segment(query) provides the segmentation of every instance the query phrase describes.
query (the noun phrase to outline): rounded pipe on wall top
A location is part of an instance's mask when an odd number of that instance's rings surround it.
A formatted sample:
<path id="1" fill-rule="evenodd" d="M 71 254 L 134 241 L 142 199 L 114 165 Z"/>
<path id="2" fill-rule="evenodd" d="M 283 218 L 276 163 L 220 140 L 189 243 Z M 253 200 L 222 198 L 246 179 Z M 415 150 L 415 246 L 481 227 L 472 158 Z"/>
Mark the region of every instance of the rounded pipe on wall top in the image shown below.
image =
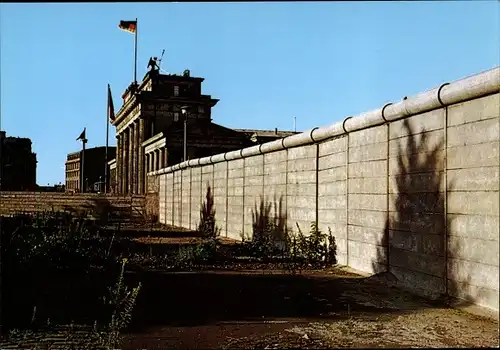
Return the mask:
<path id="1" fill-rule="evenodd" d="M 318 128 L 314 128 L 310 130 L 299 134 L 297 134 L 284 138 L 283 142 L 283 146 L 286 148 L 290 148 L 295 147 L 301 145 L 305 145 L 309 144 L 314 143 L 313 139 L 311 137 L 311 133 Z"/>
<path id="2" fill-rule="evenodd" d="M 337 122 L 335 123 L 325 127 L 318 128 L 312 131 L 312 135 L 310 136 L 316 141 L 314 142 L 319 142 L 327 139 L 343 135 L 344 131 L 342 126 L 344 122 Z"/>
<path id="3" fill-rule="evenodd" d="M 316 131 L 318 128 L 319 130 L 319 127 L 314 127 L 316 128 L 311 129 L 309 133 L 309 136 L 312 142 L 314 143 L 318 142 L 314 139 L 313 135 L 314 131 Z"/>
<path id="4" fill-rule="evenodd" d="M 219 154 L 213 155 L 211 158 L 211 162 L 215 164 L 215 163 L 219 163 L 225 161 L 225 153 L 221 153 Z"/>
<path id="5" fill-rule="evenodd" d="M 235 150 L 237 151 L 232 151 L 225 153 L 225 159 L 228 160 L 234 160 L 240 158 L 241 154 L 241 150 Z"/>
<path id="6" fill-rule="evenodd" d="M 421 93 L 410 98 L 402 101 L 405 109 L 405 115 L 400 116 L 399 120 L 400 119 L 405 116 L 413 115 L 426 112 L 442 107 L 441 103 L 438 96 L 439 88 L 436 88 L 431 90 Z"/>
<path id="7" fill-rule="evenodd" d="M 450 84 L 449 83 L 445 83 L 443 84 L 438 88 L 437 93 L 437 98 L 441 106 L 445 106 L 445 105 L 442 100 L 440 94 L 441 94 L 441 90 L 446 86 Z"/>
<path id="8" fill-rule="evenodd" d="M 380 109 L 373 110 L 362 114 L 358 117 L 350 117 L 345 119 L 343 123 L 343 128 L 347 133 L 381 125 L 385 123 L 384 119 L 382 117 L 382 108 L 378 108 Z"/>
<path id="9" fill-rule="evenodd" d="M 270 142 L 264 143 L 262 144 L 260 149 L 262 153 L 268 153 L 277 151 L 282 150 L 284 149 L 283 144 L 283 139 L 279 139 Z"/>
<path id="10" fill-rule="evenodd" d="M 189 167 L 198 166 L 216 162 L 227 161 L 281 150 L 294 147 L 315 143 L 344 135 L 350 132 L 361 130 L 432 110 L 486 95 L 500 92 L 500 67 L 496 67 L 491 70 L 450 83 L 444 83 L 438 87 L 395 103 L 387 103 L 382 107 L 362 114 L 356 117 L 348 117 L 341 121 L 328 126 L 319 128 L 314 128 L 306 132 L 290 136 L 277 140 L 239 150 L 188 161 L 184 166 Z M 147 174 L 162 174 L 174 171 L 179 168 L 179 164 L 153 172 Z"/>
<path id="11" fill-rule="evenodd" d="M 345 134 L 347 134 L 348 133 L 346 127 L 346 121 L 347 121 L 353 117 L 349 116 L 345 118 L 342 123 L 342 128 Z"/>
<path id="12" fill-rule="evenodd" d="M 500 67 L 496 67 L 483 73 L 469 77 L 449 84 L 443 87 L 440 93 L 440 100 L 446 105 L 448 105 L 466 101 L 475 98 L 494 93 L 500 92 Z"/>
<path id="13" fill-rule="evenodd" d="M 199 163 L 199 165 L 206 165 L 210 163 L 210 157 L 202 157 L 204 158 L 200 158 Z"/>
<path id="14" fill-rule="evenodd" d="M 255 145 L 241 150 L 241 156 L 242 158 L 249 157 L 261 154 L 260 151 L 260 145 Z"/>
<path id="15" fill-rule="evenodd" d="M 387 103 L 382 107 L 381 112 L 381 118 L 385 121 L 383 122 L 388 122 L 387 118 L 385 116 L 385 109 L 389 106 L 393 104 L 390 102 L 388 103 Z"/>

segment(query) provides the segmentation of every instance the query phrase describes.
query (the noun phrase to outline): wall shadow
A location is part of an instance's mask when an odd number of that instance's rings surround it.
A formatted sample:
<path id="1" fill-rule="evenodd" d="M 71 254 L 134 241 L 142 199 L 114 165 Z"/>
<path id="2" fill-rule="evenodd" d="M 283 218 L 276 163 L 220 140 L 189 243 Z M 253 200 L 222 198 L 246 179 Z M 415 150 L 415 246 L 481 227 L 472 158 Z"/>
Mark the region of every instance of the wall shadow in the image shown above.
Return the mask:
<path id="1" fill-rule="evenodd" d="M 394 177 L 395 193 L 389 194 L 389 200 L 393 200 L 394 211 L 389 213 L 385 226 L 382 240 L 378 242 L 377 257 L 372 266 L 376 277 L 384 275 L 390 276 L 389 281 L 396 281 L 397 285 L 436 302 L 441 306 L 451 303 L 449 292 L 460 288 L 456 281 L 456 272 L 449 263 L 450 257 L 457 253 L 461 248 L 458 242 L 449 243 L 450 228 L 453 219 L 445 217 L 446 194 L 444 186 L 443 149 L 445 141 L 443 137 L 434 147 L 430 148 L 429 136 L 424 127 L 417 135 L 409 120 L 405 118 L 403 126 L 408 135 L 406 148 L 399 139 L 397 156 L 398 172 Z M 445 189 L 449 193 L 454 187 L 454 183 L 449 181 Z M 475 303 L 473 299 L 463 300 L 462 305 Z M 466 284 L 470 281 L 470 275 Z"/>
<path id="2" fill-rule="evenodd" d="M 325 278 L 286 274 L 234 273 L 224 272 L 190 273 L 162 273 L 154 272 L 130 275 L 127 281 L 132 285 L 140 281 L 143 286 L 137 300 L 137 305 L 134 311 L 130 331 L 137 332 L 154 326 L 192 326 L 214 324 L 222 321 L 261 320 L 271 318 L 309 318 L 320 319 L 345 318 L 357 313 L 378 315 L 383 312 L 394 313 L 394 309 L 377 307 L 358 303 L 342 295 L 350 281 L 340 278 Z"/>

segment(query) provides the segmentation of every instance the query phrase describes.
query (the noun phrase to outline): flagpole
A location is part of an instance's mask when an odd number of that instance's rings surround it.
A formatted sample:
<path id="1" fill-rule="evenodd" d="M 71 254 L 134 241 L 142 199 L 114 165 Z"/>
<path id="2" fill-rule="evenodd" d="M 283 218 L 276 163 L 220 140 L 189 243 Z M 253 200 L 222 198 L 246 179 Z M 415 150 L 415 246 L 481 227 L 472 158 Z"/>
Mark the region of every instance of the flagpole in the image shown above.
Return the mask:
<path id="1" fill-rule="evenodd" d="M 137 42 L 138 26 L 137 17 L 136 20 L 136 28 L 135 32 L 134 49 L 134 83 L 137 84 Z"/>
<path id="2" fill-rule="evenodd" d="M 106 125 L 106 138 L 105 157 L 105 161 L 104 182 L 104 191 L 105 195 L 107 193 L 108 175 L 108 155 L 109 135 L 109 111 L 110 107 L 109 100 L 109 95 L 110 87 L 108 83 L 108 87 L 107 96 L 108 96 L 107 101 Z"/>
<path id="3" fill-rule="evenodd" d="M 84 164 L 85 158 L 85 145 L 87 141 L 86 136 L 86 132 L 85 134 L 86 128 L 84 128 L 84 132 L 82 140 L 82 146 L 81 165 L 80 173 L 81 177 L 81 188 L 80 192 L 83 193 L 85 192 L 85 180 L 84 176 L 85 174 L 84 170 L 85 162 Z"/>

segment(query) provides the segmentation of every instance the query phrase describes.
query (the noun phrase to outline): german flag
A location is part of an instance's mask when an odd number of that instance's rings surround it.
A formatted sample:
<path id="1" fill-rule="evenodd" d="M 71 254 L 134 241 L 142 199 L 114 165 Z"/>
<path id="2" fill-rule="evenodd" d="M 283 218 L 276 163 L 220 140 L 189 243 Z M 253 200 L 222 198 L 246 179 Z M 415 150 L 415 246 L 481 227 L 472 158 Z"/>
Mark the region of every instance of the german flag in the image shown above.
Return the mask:
<path id="1" fill-rule="evenodd" d="M 111 92 L 110 86 L 108 83 L 108 116 L 111 121 L 114 121 L 115 117 L 114 106 L 112 97 Z"/>
<path id="2" fill-rule="evenodd" d="M 124 20 L 120 21 L 119 28 L 122 30 L 132 33 L 136 33 L 137 23 L 137 21 L 122 21 Z"/>

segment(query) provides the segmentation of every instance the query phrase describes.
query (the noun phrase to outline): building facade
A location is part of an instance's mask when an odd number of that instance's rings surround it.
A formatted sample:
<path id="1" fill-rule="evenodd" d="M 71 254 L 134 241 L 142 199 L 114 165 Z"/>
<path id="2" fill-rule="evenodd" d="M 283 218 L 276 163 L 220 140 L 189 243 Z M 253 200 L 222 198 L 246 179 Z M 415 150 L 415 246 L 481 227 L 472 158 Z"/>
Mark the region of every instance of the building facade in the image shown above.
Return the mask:
<path id="1" fill-rule="evenodd" d="M 0 189 L 6 191 L 23 191 L 36 190 L 36 168 L 37 166 L 36 153 L 32 152 L 32 143 L 29 138 L 7 137 L 5 130 L 0 132 Z"/>
<path id="2" fill-rule="evenodd" d="M 80 192 L 81 182 L 80 174 L 81 160 L 81 151 L 79 152 L 72 152 L 67 155 L 67 160 L 65 164 L 65 187 L 66 191 L 73 192 Z"/>
<path id="3" fill-rule="evenodd" d="M 74 152 L 68 154 L 66 164 L 65 190 L 68 192 L 102 192 L 104 189 L 104 181 L 106 161 L 106 147 L 103 146 L 86 149 L 83 163 L 84 168 L 83 175 L 81 170 L 82 164 L 82 151 Z M 116 147 L 108 147 L 108 159 L 112 159 L 116 157 Z M 81 190 L 82 176 L 84 177 L 84 191 Z M 109 183 L 110 175 L 108 170 L 108 185 Z"/>
<path id="4" fill-rule="evenodd" d="M 123 104 L 111 123 L 116 128 L 117 156 L 115 160 L 109 163 L 110 171 L 115 175 L 114 188 L 115 192 L 121 194 L 144 194 L 146 190 L 146 174 L 151 171 L 182 162 L 184 155 L 184 132 L 186 132 L 186 160 L 198 158 L 239 149 L 255 144 L 251 137 L 256 131 L 230 129 L 212 122 L 212 109 L 219 100 L 201 93 L 201 86 L 204 78 L 190 76 L 190 72 L 186 70 L 182 75 L 163 75 L 153 68 L 145 76 L 141 84 L 131 84 L 122 96 Z M 273 139 L 283 137 L 283 132 L 276 132 Z"/>

